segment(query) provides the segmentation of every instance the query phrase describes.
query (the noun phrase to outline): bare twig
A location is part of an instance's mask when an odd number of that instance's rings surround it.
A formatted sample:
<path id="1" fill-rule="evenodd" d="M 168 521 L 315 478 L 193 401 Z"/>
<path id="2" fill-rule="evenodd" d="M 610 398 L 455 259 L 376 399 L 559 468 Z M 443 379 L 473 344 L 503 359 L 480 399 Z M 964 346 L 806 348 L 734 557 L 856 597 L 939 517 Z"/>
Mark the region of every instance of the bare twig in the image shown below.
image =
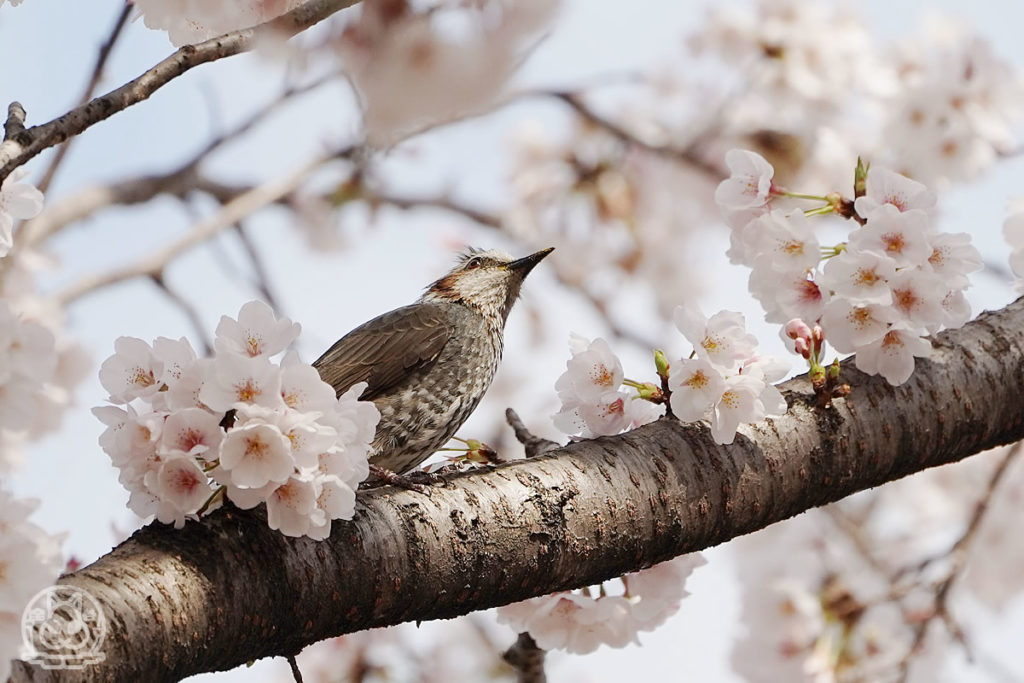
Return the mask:
<path id="1" fill-rule="evenodd" d="M 291 672 L 295 683 L 303 683 L 303 678 L 294 655 L 289 655 L 286 659 L 290 667 Z"/>
<path id="2" fill-rule="evenodd" d="M 519 634 L 517 641 L 505 652 L 503 659 L 516 669 L 518 683 L 546 683 L 546 676 L 544 668 L 544 662 L 546 651 L 538 647 L 535 641 L 527 632 Z"/>
<path id="3" fill-rule="evenodd" d="M 532 434 L 524 424 L 519 416 L 512 408 L 508 408 L 505 413 L 507 422 L 512 428 L 516 437 L 525 448 L 527 458 L 531 458 L 556 449 L 561 448 L 560 444 L 550 440 Z"/>
<path id="4" fill-rule="evenodd" d="M 233 225 L 259 208 L 276 201 L 290 193 L 317 168 L 340 155 L 330 155 L 312 160 L 283 178 L 279 178 L 248 190 L 226 204 L 214 215 L 200 222 L 187 235 L 132 265 L 88 276 L 73 284 L 55 297 L 63 306 L 99 288 L 118 282 L 142 276 L 155 277 L 174 258 L 195 246 L 204 242 L 224 229 Z M 347 149 L 341 155 L 351 153 Z"/>
<path id="5" fill-rule="evenodd" d="M 5 140 L 8 140 L 24 131 L 24 125 L 26 117 L 26 112 L 20 102 L 15 101 L 10 103 L 8 110 L 8 117 L 4 125 L 5 133 Z"/>
<path id="6" fill-rule="evenodd" d="M 235 233 L 238 237 L 251 264 L 255 278 L 255 286 L 264 300 L 280 315 L 284 313 L 279 302 L 270 289 L 270 278 L 262 257 L 253 241 L 249 236 L 241 222 L 234 226 Z"/>
<path id="7" fill-rule="evenodd" d="M 78 102 L 78 106 L 82 106 L 91 99 L 101 79 L 107 62 L 114 46 L 121 34 L 122 30 L 133 10 L 133 4 L 125 3 L 107 39 L 100 48 L 96 62 L 88 82 Z M 51 184 L 56 173 L 63 161 L 74 138 L 68 138 L 57 150 L 37 186 L 40 191 L 45 193 Z"/>
<path id="8" fill-rule="evenodd" d="M 167 285 L 162 271 L 150 276 L 152 280 L 165 294 L 170 300 L 180 308 L 193 327 L 196 334 L 197 343 L 200 347 L 200 356 L 208 356 L 213 352 L 206 330 L 199 313 L 195 306 L 179 293 L 173 290 Z"/>
<path id="9" fill-rule="evenodd" d="M 724 170 L 702 158 L 697 152 L 696 146 L 692 144 L 685 147 L 678 147 L 650 142 L 636 135 L 617 123 L 599 114 L 584 103 L 583 99 L 577 92 L 551 92 L 549 95 L 566 103 L 586 121 L 603 129 L 626 144 L 669 159 L 686 164 L 704 173 L 717 182 L 727 176 Z"/>
<path id="10" fill-rule="evenodd" d="M 184 46 L 137 78 L 110 92 L 94 99 L 49 122 L 10 134 L 0 148 L 0 183 L 15 169 L 48 148 L 61 143 L 114 114 L 146 99 L 163 86 L 196 66 L 251 50 L 261 39 L 290 37 L 316 24 L 337 12 L 354 4 L 358 0 L 310 0 L 295 9 L 275 19 L 255 27 L 236 31 L 193 45 Z"/>
<path id="11" fill-rule="evenodd" d="M 952 565 L 946 577 L 937 584 L 932 616 L 921 621 L 916 627 L 914 640 L 908 654 L 900 663 L 899 680 L 908 681 L 910 665 L 913 657 L 923 645 L 929 625 L 937 618 L 942 620 L 952 636 L 965 650 L 969 659 L 973 658 L 964 633 L 951 614 L 948 602 L 951 590 L 963 573 L 969 557 L 969 552 L 988 510 L 991 499 L 1009 467 L 1024 451 L 1024 440 L 1013 446 L 993 472 L 984 493 L 977 503 L 965 530 L 950 550 L 949 555 L 952 559 Z"/>
<path id="12" fill-rule="evenodd" d="M 46 209 L 42 214 L 21 226 L 15 237 L 16 249 L 39 244 L 69 224 L 82 220 L 106 206 L 140 204 L 162 194 L 182 197 L 191 190 L 198 190 L 211 195 L 223 204 L 243 193 L 247 188 L 230 187 L 204 177 L 199 172 L 199 165 L 220 147 L 244 134 L 291 99 L 317 88 L 332 79 L 332 74 L 299 86 L 288 88 L 272 101 L 234 128 L 215 137 L 194 155 L 177 168 L 165 173 L 150 175 L 102 186 L 85 188 L 67 199 Z"/>

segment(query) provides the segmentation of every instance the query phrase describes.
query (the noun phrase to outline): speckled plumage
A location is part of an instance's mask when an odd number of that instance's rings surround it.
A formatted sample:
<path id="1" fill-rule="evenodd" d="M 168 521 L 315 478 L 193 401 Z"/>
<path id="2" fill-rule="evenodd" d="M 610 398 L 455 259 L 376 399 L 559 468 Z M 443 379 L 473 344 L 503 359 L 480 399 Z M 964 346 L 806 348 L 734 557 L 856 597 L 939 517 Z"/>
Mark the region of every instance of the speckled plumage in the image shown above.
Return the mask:
<path id="1" fill-rule="evenodd" d="M 343 337 L 314 363 L 323 379 L 341 393 L 360 380 L 369 383 L 360 398 L 373 400 L 382 414 L 370 455 L 370 463 L 399 474 L 411 470 L 444 445 L 470 416 L 489 387 L 502 355 L 504 325 L 525 276 L 551 249 L 545 250 L 516 261 L 503 252 L 470 250 L 451 271 L 431 285 L 416 303 L 394 310 L 370 320 Z"/>

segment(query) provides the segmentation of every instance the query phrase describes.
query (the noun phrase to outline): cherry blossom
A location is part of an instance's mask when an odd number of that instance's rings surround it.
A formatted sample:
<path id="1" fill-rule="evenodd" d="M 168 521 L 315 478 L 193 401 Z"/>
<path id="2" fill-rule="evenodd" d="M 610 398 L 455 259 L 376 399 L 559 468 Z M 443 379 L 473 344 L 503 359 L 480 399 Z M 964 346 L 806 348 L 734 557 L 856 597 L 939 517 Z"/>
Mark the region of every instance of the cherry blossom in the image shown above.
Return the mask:
<path id="1" fill-rule="evenodd" d="M 571 653 L 584 654 L 592 652 L 601 646 L 620 647 L 639 642 L 638 633 L 652 630 L 678 611 L 682 599 L 686 596 L 685 581 L 695 568 L 707 563 L 700 554 L 694 553 L 621 577 L 627 591 L 621 595 L 609 595 L 602 586 L 599 591 L 563 592 L 542 596 L 499 608 L 497 614 L 499 623 L 507 624 L 517 632 L 528 632 L 542 649 L 561 649 Z M 593 592 L 599 592 L 599 597 L 592 597 Z"/>
<path id="2" fill-rule="evenodd" d="M 823 269 L 821 285 L 833 291 L 833 295 L 854 303 L 887 305 L 891 303 L 892 295 L 888 283 L 896 272 L 896 263 L 892 258 L 875 252 L 846 249 L 836 257 L 829 259 Z"/>
<path id="3" fill-rule="evenodd" d="M 882 338 L 889 329 L 889 325 L 897 319 L 896 313 L 888 306 L 876 303 L 856 304 L 847 299 L 835 299 L 826 306 L 822 318 L 822 324 L 828 331 L 828 342 L 839 351 L 846 353 L 854 351 Z"/>
<path id="4" fill-rule="evenodd" d="M 697 421 L 708 415 L 712 407 L 721 399 L 726 387 L 725 380 L 719 369 L 705 359 L 681 359 L 672 365 L 668 385 L 671 391 L 670 404 L 676 417 L 685 422 Z"/>
<path id="5" fill-rule="evenodd" d="M 937 199 L 935 194 L 923 184 L 882 166 L 872 165 L 866 179 L 866 194 L 855 199 L 855 209 L 862 218 L 867 218 L 884 204 L 892 205 L 900 211 L 918 210 L 929 211 L 935 207 Z"/>
<path id="6" fill-rule="evenodd" d="M 60 547 L 64 536 L 53 536 L 27 518 L 38 507 L 38 501 L 15 498 L 5 490 L 0 489 L 0 579 L 0 678 L 6 680 L 10 673 L 10 661 L 18 658 L 21 642 L 21 620 L 23 611 L 38 591 L 55 583 L 64 566 Z"/>
<path id="7" fill-rule="evenodd" d="M 106 426 L 99 443 L 120 471 L 119 480 L 130 491 L 128 506 L 139 515 L 178 526 L 217 506 L 217 495 L 223 494 L 245 509 L 266 502 L 269 524 L 283 533 L 321 539 L 328 537 L 332 519 L 352 518 L 356 485 L 369 474 L 367 458 L 380 415 L 373 403 L 358 398 L 367 385 L 359 383 L 336 399 L 334 390 L 320 379 L 316 371 L 291 352 L 279 365 L 272 359 L 294 339 L 299 327 L 286 319 L 279 320 L 262 304 L 246 304 L 237 321 L 226 317 L 220 323 L 214 358 L 197 358 L 186 340 L 157 339 L 152 347 L 138 339 L 118 339 L 116 354 L 104 363 L 104 384 L 122 406 L 99 406 L 92 411 Z"/>
<path id="8" fill-rule="evenodd" d="M 262 301 L 256 300 L 247 303 L 241 308 L 237 320 L 223 315 L 215 331 L 217 348 L 219 352 L 244 355 L 252 358 L 260 356 L 272 356 L 284 350 L 297 337 L 301 330 L 301 326 L 285 318 L 278 320 L 269 305 Z"/>
<path id="9" fill-rule="evenodd" d="M 39 214 L 43 206 L 43 194 L 33 185 L 23 180 L 29 171 L 23 167 L 18 167 L 0 185 L 0 258 L 6 256 L 13 245 L 13 228 L 15 220 L 23 220 L 32 218 Z"/>
<path id="10" fill-rule="evenodd" d="M 929 358 L 932 351 L 931 343 L 924 339 L 911 328 L 906 327 L 904 323 L 897 323 L 890 328 L 888 332 L 878 340 L 859 347 L 855 360 L 857 368 L 869 374 L 881 374 L 891 385 L 900 385 L 908 380 L 913 371 L 916 357 Z"/>
<path id="11" fill-rule="evenodd" d="M 851 248 L 863 251 L 871 251 L 892 258 L 899 267 L 923 265 L 927 262 L 933 251 L 926 235 L 928 216 L 925 212 L 916 209 L 901 211 L 892 204 L 884 204 L 868 216 L 866 225 L 851 233 L 849 243 Z"/>
<path id="12" fill-rule="evenodd" d="M 686 339 L 691 343 L 697 356 L 725 370 L 732 370 L 744 359 L 752 355 L 757 344 L 756 337 L 746 332 L 744 316 L 739 312 L 721 311 L 707 319 L 698 306 L 691 304 L 676 307 L 674 318 L 676 326 Z"/>
<path id="13" fill-rule="evenodd" d="M 774 170 L 763 157 L 754 152 L 741 149 L 733 149 L 726 153 L 725 160 L 731 176 L 720 183 L 715 192 L 715 202 L 724 209 L 732 211 L 745 210 L 764 206 L 770 200 Z"/>

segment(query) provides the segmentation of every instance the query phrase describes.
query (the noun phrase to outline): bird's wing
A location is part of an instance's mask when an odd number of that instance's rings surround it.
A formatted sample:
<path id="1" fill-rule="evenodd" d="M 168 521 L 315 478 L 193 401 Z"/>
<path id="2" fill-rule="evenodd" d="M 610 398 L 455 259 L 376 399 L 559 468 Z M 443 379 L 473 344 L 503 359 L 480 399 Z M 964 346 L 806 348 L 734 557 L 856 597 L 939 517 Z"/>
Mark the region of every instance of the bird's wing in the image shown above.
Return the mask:
<path id="1" fill-rule="evenodd" d="M 414 370 L 434 362 L 452 335 L 454 327 L 444 305 L 430 303 L 419 303 L 393 310 L 365 323 L 342 338 L 313 363 L 324 381 L 332 385 L 339 395 L 357 382 L 366 381 L 369 385 L 360 397 L 365 400 L 373 399 L 389 389 Z"/>

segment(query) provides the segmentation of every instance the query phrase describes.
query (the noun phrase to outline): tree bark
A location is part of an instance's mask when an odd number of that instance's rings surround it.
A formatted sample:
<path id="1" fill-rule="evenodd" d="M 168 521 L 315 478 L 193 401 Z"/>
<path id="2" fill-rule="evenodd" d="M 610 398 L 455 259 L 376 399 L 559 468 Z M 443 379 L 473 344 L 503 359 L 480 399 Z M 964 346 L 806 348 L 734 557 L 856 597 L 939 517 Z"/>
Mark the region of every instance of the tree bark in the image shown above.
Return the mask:
<path id="1" fill-rule="evenodd" d="M 546 593 L 590 584 L 720 543 L 854 493 L 1024 437 L 1024 302 L 1024 298 L 999 311 L 985 314 L 963 328 L 937 335 L 933 359 L 921 361 L 908 383 L 893 388 L 880 378 L 864 376 L 847 360 L 842 371 L 854 392 L 828 410 L 816 410 L 809 382 L 801 378 L 784 384 L 790 408 L 785 416 L 744 428 L 732 446 L 715 446 L 706 427 L 683 425 L 670 417 L 622 435 L 579 442 L 536 458 L 507 464 L 490 471 L 453 475 L 423 494 L 388 487 L 360 493 L 355 519 L 335 526 L 327 542 L 290 539 L 268 529 L 262 514 L 223 509 L 178 531 L 158 524 L 150 525 L 93 564 L 61 579 L 61 584 L 84 588 L 98 600 L 107 618 L 106 661 L 77 672 L 54 672 L 16 662 L 14 681 L 171 681 L 200 672 L 228 669 L 259 657 L 293 654 L 312 642 L 352 631 L 410 621 L 452 617 Z"/>

